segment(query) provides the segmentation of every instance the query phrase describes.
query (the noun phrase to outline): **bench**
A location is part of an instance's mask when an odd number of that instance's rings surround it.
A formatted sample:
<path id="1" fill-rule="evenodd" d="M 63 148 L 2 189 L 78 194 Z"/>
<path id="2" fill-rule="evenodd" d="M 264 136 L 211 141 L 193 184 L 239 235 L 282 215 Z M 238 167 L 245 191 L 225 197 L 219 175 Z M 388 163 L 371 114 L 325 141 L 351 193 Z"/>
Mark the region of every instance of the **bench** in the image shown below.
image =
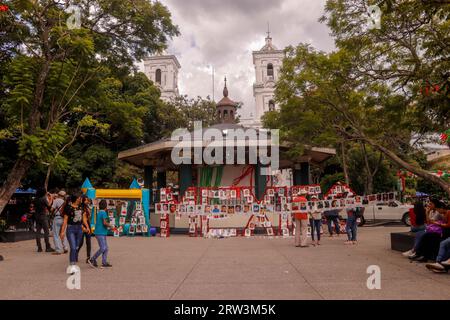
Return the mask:
<path id="1" fill-rule="evenodd" d="M 397 233 L 391 233 L 391 248 L 392 250 L 404 252 L 409 250 L 413 248 L 414 244 L 415 237 L 415 233 L 409 232 L 399 232 Z"/>
<path id="2" fill-rule="evenodd" d="M 31 231 L 11 231 L 7 232 L 0 232 L 0 242 L 14 242 L 30 240 L 35 239 L 35 233 Z"/>

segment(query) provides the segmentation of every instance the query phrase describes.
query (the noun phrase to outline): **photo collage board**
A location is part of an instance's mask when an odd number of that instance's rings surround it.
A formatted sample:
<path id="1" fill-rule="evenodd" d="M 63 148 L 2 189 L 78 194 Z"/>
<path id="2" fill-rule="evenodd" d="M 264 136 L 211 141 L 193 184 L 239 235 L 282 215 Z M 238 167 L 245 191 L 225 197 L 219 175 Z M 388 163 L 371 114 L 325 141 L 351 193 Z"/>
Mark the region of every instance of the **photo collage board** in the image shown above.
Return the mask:
<path id="1" fill-rule="evenodd" d="M 141 201 L 133 201 L 105 199 L 107 202 L 107 211 L 109 223 L 111 224 L 110 234 L 119 237 L 126 234 L 129 236 L 140 235 L 144 235 L 148 234 L 149 228 L 143 210 Z M 94 199 L 94 205 L 96 208 L 96 212 L 98 212 L 98 204 L 101 199 Z"/>

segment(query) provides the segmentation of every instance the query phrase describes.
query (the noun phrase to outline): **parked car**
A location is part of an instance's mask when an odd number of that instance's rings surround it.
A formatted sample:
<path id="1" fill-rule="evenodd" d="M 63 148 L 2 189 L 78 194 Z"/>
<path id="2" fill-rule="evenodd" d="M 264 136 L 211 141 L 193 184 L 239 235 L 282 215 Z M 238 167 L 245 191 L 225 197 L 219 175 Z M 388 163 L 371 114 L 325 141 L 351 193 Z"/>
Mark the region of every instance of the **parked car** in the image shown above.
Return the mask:
<path id="1" fill-rule="evenodd" d="M 415 206 L 409 205 L 404 204 L 399 201 L 390 201 L 388 202 L 380 202 L 366 208 L 366 213 L 365 217 L 367 221 L 370 219 L 375 221 L 380 220 L 384 220 L 399 221 L 403 222 L 407 226 L 411 225 L 410 219 L 409 210 Z"/>
<path id="2" fill-rule="evenodd" d="M 357 222 L 358 226 L 363 226 L 366 222 L 365 216 L 366 208 L 367 207 L 363 207 L 362 210 L 363 210 L 361 214 L 360 212 L 360 217 L 357 218 Z M 347 218 L 347 211 L 344 209 L 342 209 L 339 213 L 339 219 L 342 220 L 346 220 Z"/>
<path id="3" fill-rule="evenodd" d="M 399 201 L 395 200 L 396 201 L 383 202 L 379 202 L 375 204 L 371 205 L 364 205 L 365 210 L 363 216 L 359 220 L 359 225 L 362 226 L 367 221 L 396 221 L 401 222 L 407 226 L 411 225 L 409 213 L 409 209 L 414 207 L 412 205 L 408 205 L 404 204 Z M 341 210 L 340 215 L 342 219 L 347 219 L 347 214 L 345 210 Z"/>

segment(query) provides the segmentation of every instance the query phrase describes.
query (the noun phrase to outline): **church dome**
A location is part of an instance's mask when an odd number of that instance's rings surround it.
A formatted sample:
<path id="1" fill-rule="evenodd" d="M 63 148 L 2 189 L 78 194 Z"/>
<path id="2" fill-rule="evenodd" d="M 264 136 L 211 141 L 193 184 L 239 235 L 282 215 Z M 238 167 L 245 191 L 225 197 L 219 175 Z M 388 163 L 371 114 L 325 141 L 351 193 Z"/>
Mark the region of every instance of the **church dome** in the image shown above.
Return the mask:
<path id="1" fill-rule="evenodd" d="M 228 97 L 227 79 L 225 77 L 225 84 L 223 92 L 223 98 L 218 102 L 216 106 L 217 112 L 217 116 L 220 123 L 233 123 L 235 122 L 235 118 L 237 106 L 237 103 L 236 103 Z"/>

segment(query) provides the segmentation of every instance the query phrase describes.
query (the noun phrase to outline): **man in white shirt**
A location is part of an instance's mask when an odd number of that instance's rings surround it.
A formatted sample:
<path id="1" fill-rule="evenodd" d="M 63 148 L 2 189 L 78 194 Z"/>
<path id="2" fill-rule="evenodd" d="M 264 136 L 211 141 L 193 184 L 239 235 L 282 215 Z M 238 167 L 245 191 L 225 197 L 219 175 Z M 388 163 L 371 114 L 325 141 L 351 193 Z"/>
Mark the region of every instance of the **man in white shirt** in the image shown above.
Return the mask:
<path id="1" fill-rule="evenodd" d="M 53 202 L 52 207 L 54 211 L 53 230 L 53 236 L 54 244 L 56 252 L 54 254 L 58 255 L 69 252 L 67 248 L 69 247 L 68 241 L 66 236 L 64 239 L 60 239 L 60 231 L 64 221 L 63 217 L 63 213 L 62 213 L 65 202 L 66 192 L 62 190 L 60 190 Z"/>

